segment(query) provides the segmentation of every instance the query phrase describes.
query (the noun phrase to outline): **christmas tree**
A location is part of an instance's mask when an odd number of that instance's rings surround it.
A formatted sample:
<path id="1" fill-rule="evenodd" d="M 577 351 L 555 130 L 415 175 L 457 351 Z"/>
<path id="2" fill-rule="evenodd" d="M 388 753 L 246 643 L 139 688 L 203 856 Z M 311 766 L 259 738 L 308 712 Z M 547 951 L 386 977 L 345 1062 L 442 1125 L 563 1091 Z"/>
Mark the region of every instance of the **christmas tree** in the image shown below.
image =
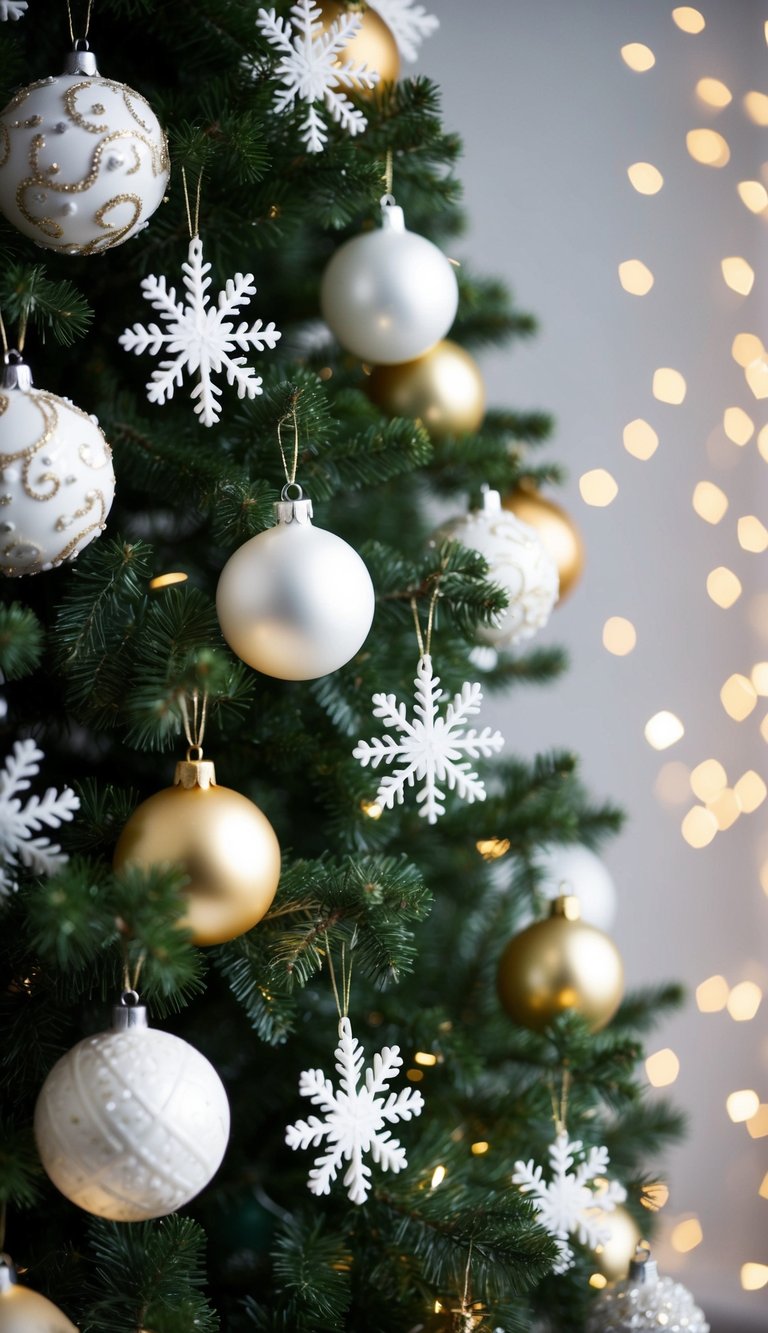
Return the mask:
<path id="1" fill-rule="evenodd" d="M 681 1118 L 663 1099 L 644 1100 L 641 1036 L 679 997 L 675 986 L 623 996 L 615 947 L 596 927 L 576 920 L 570 881 L 547 918 L 555 851 L 598 846 L 621 826 L 621 812 L 583 790 L 574 754 L 557 751 L 524 762 L 483 719 L 483 696 L 555 682 L 567 658 L 532 641 L 557 595 L 551 555 L 512 512 L 535 517 L 561 470 L 538 452 L 551 431 L 546 414 L 485 407 L 474 351 L 535 332 L 503 283 L 474 271 L 461 252 L 460 139 L 441 123 L 439 88 L 398 68 L 434 25 L 420 5 L 279 3 L 276 12 L 242 0 L 99 0 L 88 39 L 85 3 L 67 32 L 62 4 L 5 4 L 2 37 L 2 314 L 7 357 L 0 420 L 4 594 L 0 625 L 5 760 L 0 801 L 3 1084 L 0 1126 L 0 1199 L 22 1287 L 43 1294 L 87 1333 L 464 1329 L 583 1329 L 598 1287 L 622 1274 L 639 1235 L 653 1232 L 652 1185 Z M 11 1273 L 0 1265 L 0 1329 Z M 71 1327 L 43 1322 L 32 1305 L 24 1328 Z M 618 1258 L 603 1244 L 619 1216 Z"/>

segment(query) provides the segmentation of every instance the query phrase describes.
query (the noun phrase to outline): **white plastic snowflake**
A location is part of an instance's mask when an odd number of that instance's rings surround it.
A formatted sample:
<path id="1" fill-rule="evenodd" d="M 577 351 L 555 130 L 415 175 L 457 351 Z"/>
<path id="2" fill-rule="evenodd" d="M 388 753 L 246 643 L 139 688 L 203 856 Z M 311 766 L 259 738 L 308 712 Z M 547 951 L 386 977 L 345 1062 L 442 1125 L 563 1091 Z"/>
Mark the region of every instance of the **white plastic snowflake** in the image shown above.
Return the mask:
<path id="1" fill-rule="evenodd" d="M 190 396 L 196 400 L 194 410 L 203 425 L 211 426 L 220 419 L 222 390 L 211 377 L 225 371 L 228 385 L 237 385 L 238 397 L 252 399 L 262 391 L 262 379 L 242 356 L 232 355 L 237 350 L 274 348 L 281 335 L 273 323 L 263 326 L 260 319 L 251 326 L 245 321 L 236 326 L 232 319 L 257 291 L 253 275 L 237 273 L 219 294 L 217 305 L 209 305 L 210 263 L 204 262 L 202 241 L 196 235 L 190 242 L 187 260 L 181 265 L 187 301 L 177 300 L 175 287 L 168 288 L 165 277 L 147 276 L 141 283 L 143 295 L 162 316 L 165 326 L 135 324 L 120 335 L 119 342 L 128 352 L 158 354 L 162 349 L 173 358 L 161 361 L 146 387 L 149 402 L 163 404 L 172 398 L 175 387 L 181 386 L 184 373 L 200 376 Z"/>
<path id="2" fill-rule="evenodd" d="M 23 865 L 37 874 L 52 874 L 66 864 L 68 858 L 58 845 L 52 844 L 46 835 L 32 836 L 45 827 L 56 828 L 73 817 L 80 804 L 79 799 L 70 788 L 64 788 L 61 793 L 51 788 L 41 797 L 29 796 L 24 806 L 18 794 L 29 789 L 32 778 L 36 777 L 44 755 L 31 739 L 14 742 L 12 755 L 7 756 L 0 771 L 0 896 L 6 896 L 16 888 L 13 870 Z"/>
<path id="3" fill-rule="evenodd" d="M 596 1179 L 604 1176 L 609 1163 L 608 1151 L 604 1146 L 591 1148 L 572 1172 L 576 1157 L 584 1151 L 580 1140 L 571 1141 L 566 1131 L 561 1131 L 548 1149 L 553 1179 L 548 1183 L 542 1182 L 543 1168 L 535 1165 L 532 1159 L 526 1164 L 519 1160 L 515 1164 L 512 1182 L 521 1186 L 521 1192 L 532 1195 L 538 1222 L 557 1240 L 558 1258 L 553 1270 L 557 1274 L 565 1273 L 573 1264 L 574 1256 L 568 1241 L 569 1235 L 575 1235 L 581 1243 L 594 1250 L 609 1238 L 604 1216 L 626 1199 L 626 1190 L 618 1181 L 603 1181 L 595 1188 Z"/>
<path id="4" fill-rule="evenodd" d="M 418 57 L 420 43 L 439 27 L 439 19 L 427 13 L 422 5 L 413 3 L 413 0 L 369 0 L 370 7 L 376 10 L 392 32 L 401 55 L 408 61 L 415 61 Z"/>
<path id="5" fill-rule="evenodd" d="M 365 130 L 367 122 L 363 112 L 355 107 L 345 94 L 343 89 L 372 89 L 380 76 L 365 65 L 342 60 L 343 49 L 359 30 L 362 20 L 360 14 L 343 14 L 324 29 L 321 8 L 312 0 L 296 0 L 290 11 L 290 20 L 277 17 L 274 9 L 259 9 L 256 22 L 268 40 L 282 55 L 273 72 L 284 86 L 276 92 L 273 104 L 274 112 L 281 113 L 298 100 L 308 104 L 307 116 L 300 126 L 301 138 L 310 153 L 322 152 L 328 137 L 327 125 L 316 104 L 323 104 L 333 119 L 353 136 Z"/>
<path id="6" fill-rule="evenodd" d="M 17 20 L 23 17 L 28 8 L 27 0 L 0 0 L 0 21 Z"/>
<path id="7" fill-rule="evenodd" d="M 406 786 L 414 786 L 417 780 L 425 782 L 416 797 L 422 815 L 433 825 L 445 810 L 445 793 L 438 784 L 445 784 L 470 803 L 485 800 L 486 788 L 469 761 L 480 756 L 487 757 L 501 749 L 505 741 L 500 732 L 463 730 L 466 720 L 479 712 L 483 695 L 478 683 L 465 683 L 445 709 L 445 718 L 438 716 L 442 695 L 439 678 L 434 675 L 430 655 L 426 654 L 419 659 L 415 681 L 416 692 L 413 721 L 408 719 L 404 702 L 398 705 L 395 694 L 373 694 L 374 717 L 382 718 L 399 735 L 358 742 L 353 754 L 363 766 L 400 761 L 396 770 L 381 779 L 376 799 L 384 809 L 403 803 Z"/>
<path id="8" fill-rule="evenodd" d="M 409 1087 L 385 1097 L 386 1086 L 403 1064 L 398 1047 L 387 1047 L 374 1056 L 372 1068 L 366 1068 L 364 1086 L 357 1087 L 365 1057 L 363 1046 L 353 1037 L 349 1018 L 343 1017 L 339 1024 L 339 1040 L 335 1053 L 339 1084 L 338 1092 L 320 1069 L 304 1071 L 300 1077 L 299 1092 L 322 1110 L 323 1118 L 313 1115 L 288 1127 L 285 1140 L 292 1149 L 317 1147 L 325 1140 L 326 1150 L 318 1157 L 309 1173 L 308 1188 L 316 1195 L 328 1194 L 344 1160 L 350 1162 L 342 1179 L 350 1200 L 358 1205 L 364 1203 L 371 1188 L 371 1170 L 363 1158 L 366 1153 L 385 1170 L 397 1173 L 408 1165 L 405 1150 L 385 1126 L 418 1116 L 423 1109 L 423 1099 L 419 1091 Z"/>

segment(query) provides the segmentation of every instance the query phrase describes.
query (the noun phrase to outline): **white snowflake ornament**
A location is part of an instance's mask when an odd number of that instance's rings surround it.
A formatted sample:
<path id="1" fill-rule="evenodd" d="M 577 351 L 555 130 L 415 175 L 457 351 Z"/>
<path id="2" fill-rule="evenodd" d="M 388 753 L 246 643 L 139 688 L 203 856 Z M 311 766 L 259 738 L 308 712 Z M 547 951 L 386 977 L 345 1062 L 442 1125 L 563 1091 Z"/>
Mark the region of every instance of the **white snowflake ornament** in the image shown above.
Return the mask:
<path id="1" fill-rule="evenodd" d="M 382 778 L 375 798 L 384 809 L 404 802 L 405 787 L 424 781 L 416 797 L 421 814 L 432 825 L 445 812 L 443 784 L 469 803 L 485 800 L 485 785 L 473 769 L 470 760 L 489 756 L 503 747 L 504 739 L 500 733 L 487 727 L 481 732 L 463 729 L 467 719 L 479 712 L 483 690 L 478 683 L 465 683 L 446 708 L 444 718 L 438 714 L 443 697 L 438 676 L 434 676 L 431 655 L 423 654 L 419 660 L 415 682 L 414 718 L 408 719 L 405 703 L 398 704 L 394 694 L 373 694 L 373 716 L 381 719 L 398 734 L 358 742 L 352 754 L 365 767 L 369 762 L 374 769 L 382 762 L 398 766 Z"/>
<path id="2" fill-rule="evenodd" d="M 12 755 L 7 756 L 0 771 L 0 897 L 6 896 L 17 888 L 13 871 L 22 865 L 38 874 L 52 875 L 69 860 L 59 846 L 51 843 L 47 835 L 33 836 L 44 828 L 55 828 L 72 819 L 81 802 L 70 788 L 64 788 L 60 793 L 50 787 L 41 798 L 30 795 L 23 806 L 19 794 L 29 789 L 32 778 L 36 777 L 44 754 L 31 739 L 14 742 Z"/>
<path id="3" fill-rule="evenodd" d="M 414 4 L 412 0 L 369 0 L 369 7 L 375 10 L 391 30 L 401 55 L 405 59 L 412 62 L 417 60 L 421 42 L 439 27 L 439 18 L 428 13 L 421 4 Z"/>
<path id="4" fill-rule="evenodd" d="M 315 1195 L 327 1195 L 345 1160 L 349 1163 L 343 1178 L 350 1202 L 364 1204 L 371 1188 L 371 1170 L 364 1159 L 367 1154 L 385 1171 L 399 1172 L 408 1165 L 405 1150 L 385 1126 L 418 1116 L 424 1105 L 421 1093 L 412 1086 L 386 1096 L 386 1086 L 398 1072 L 403 1063 L 398 1046 L 386 1047 L 374 1056 L 372 1067 L 366 1068 L 363 1086 L 358 1086 L 365 1058 L 363 1047 L 353 1035 L 349 1019 L 343 1016 L 339 1023 L 339 1040 L 335 1053 L 339 1084 L 338 1091 L 320 1069 L 304 1071 L 300 1076 L 299 1091 L 321 1110 L 323 1116 L 312 1115 L 289 1126 L 286 1131 L 286 1143 L 293 1149 L 325 1146 L 309 1173 L 308 1187 Z"/>
<path id="5" fill-rule="evenodd" d="M 0 0 L 0 21 L 17 20 L 23 17 L 28 8 L 27 0 Z"/>
<path id="6" fill-rule="evenodd" d="M 250 327 L 246 320 L 236 325 L 232 319 L 257 291 L 253 275 L 238 273 L 228 280 L 215 305 L 209 305 L 210 263 L 203 260 L 203 244 L 196 234 L 190 242 L 187 260 L 182 264 L 183 282 L 187 297 L 177 300 L 175 287 L 168 288 L 166 277 L 147 276 L 141 283 L 143 295 L 160 314 L 165 327 L 152 322 L 147 328 L 138 323 L 125 330 L 118 340 L 125 350 L 137 354 L 147 351 L 155 357 L 162 351 L 170 355 L 153 371 L 147 386 L 148 401 L 162 405 L 173 397 L 174 389 L 181 386 L 184 373 L 199 378 L 190 396 L 195 402 L 194 410 L 203 425 L 212 427 L 221 417 L 221 389 L 213 380 L 213 375 L 225 373 L 228 385 L 237 387 L 238 397 L 252 399 L 262 391 L 262 379 L 237 351 L 273 349 L 281 335 L 272 322 L 264 326 L 259 319 Z"/>
<path id="7" fill-rule="evenodd" d="M 548 1149 L 552 1178 L 548 1183 L 543 1181 L 543 1167 L 534 1165 L 533 1160 L 516 1162 L 512 1179 L 522 1192 L 531 1196 L 539 1223 L 557 1241 L 558 1257 L 553 1269 L 555 1274 L 562 1274 L 572 1267 L 575 1258 L 568 1238 L 573 1234 L 583 1244 L 594 1250 L 609 1238 L 603 1215 L 612 1211 L 626 1199 L 626 1190 L 619 1182 L 602 1180 L 609 1164 L 608 1150 L 603 1146 L 593 1147 L 584 1155 L 581 1140 L 570 1140 L 567 1132 L 561 1131 Z M 583 1158 L 572 1171 L 578 1155 Z"/>
<path id="8" fill-rule="evenodd" d="M 322 153 L 328 137 L 327 124 L 316 104 L 323 104 L 334 121 L 352 136 L 364 132 L 367 122 L 363 112 L 355 107 L 343 90 L 373 89 L 380 75 L 366 66 L 342 60 L 344 48 L 360 29 L 362 21 L 360 14 L 343 14 L 325 29 L 320 8 L 313 0 L 296 0 L 290 11 L 290 19 L 278 18 L 274 9 L 258 9 L 256 23 L 268 41 L 282 55 L 272 73 L 284 85 L 274 94 L 273 109 L 278 115 L 301 100 L 307 104 L 307 115 L 300 128 L 302 141 L 310 153 Z"/>

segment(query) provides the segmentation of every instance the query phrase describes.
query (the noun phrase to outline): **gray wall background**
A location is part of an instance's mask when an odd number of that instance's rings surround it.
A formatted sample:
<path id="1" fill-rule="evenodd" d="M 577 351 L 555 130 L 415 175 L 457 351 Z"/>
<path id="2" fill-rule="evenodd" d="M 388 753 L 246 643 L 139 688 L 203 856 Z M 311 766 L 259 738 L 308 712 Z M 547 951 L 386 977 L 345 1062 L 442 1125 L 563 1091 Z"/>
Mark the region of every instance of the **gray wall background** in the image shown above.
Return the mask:
<path id="1" fill-rule="evenodd" d="M 735 192 L 739 179 L 768 179 L 768 131 L 747 119 L 740 100 L 749 89 L 768 91 L 765 7 L 748 0 L 700 0 L 707 27 L 700 36 L 687 36 L 672 23 L 669 0 L 433 0 L 442 28 L 424 47 L 418 68 L 443 86 L 446 123 L 463 135 L 467 151 L 461 169 L 471 227 L 459 251 L 478 269 L 506 277 L 522 306 L 540 318 L 540 335 L 527 345 L 480 358 L 492 403 L 552 410 L 558 423 L 551 451 L 571 472 L 563 500 L 585 532 L 589 564 L 582 586 L 556 615 L 541 640 L 565 643 L 573 659 L 570 674 L 554 688 L 521 692 L 497 711 L 510 747 L 529 754 L 552 745 L 570 745 L 582 755 L 584 776 L 594 793 L 619 800 L 630 813 L 628 828 L 605 854 L 620 891 L 616 935 L 632 985 L 682 978 L 692 994 L 685 1011 L 650 1038 L 649 1051 L 671 1046 L 682 1062 L 672 1093 L 689 1113 L 689 1139 L 663 1162 L 671 1188 L 657 1251 L 660 1264 L 693 1288 L 719 1331 L 768 1326 L 768 1290 L 743 1293 L 738 1275 L 744 1261 L 768 1262 L 768 1201 L 757 1193 L 768 1166 L 767 1138 L 754 1139 L 726 1113 L 726 1096 L 750 1087 L 768 1103 L 766 1000 L 752 1022 L 737 1023 L 726 1013 L 700 1014 L 692 998 L 696 985 L 714 973 L 767 986 L 768 901 L 759 884 L 759 866 L 768 855 L 767 803 L 697 852 L 683 841 L 679 825 L 690 804 L 665 805 L 653 791 L 660 769 L 672 759 L 691 768 L 709 756 L 721 760 L 732 782 L 751 767 L 768 780 L 768 751 L 759 731 L 766 700 L 741 724 L 726 716 L 718 696 L 725 678 L 768 657 L 766 557 L 741 551 L 735 524 L 741 514 L 766 515 L 766 466 L 753 441 L 741 450 L 721 430 L 724 408 L 740 404 L 761 428 L 768 419 L 768 402 L 756 403 L 729 351 L 738 331 L 765 332 L 766 220 L 748 213 Z M 685 131 L 710 124 L 729 139 L 732 161 L 721 171 L 696 164 L 685 150 Z M 663 707 L 677 713 L 687 728 L 682 742 L 660 755 L 644 741 L 644 722 Z M 694 484 L 707 478 L 727 491 L 731 508 L 717 528 L 702 522 L 690 506 Z M 589 508 L 579 497 L 578 477 L 593 467 L 606 467 L 620 484 L 618 498 L 606 509 Z M 622 427 L 638 415 L 652 422 L 662 441 L 651 461 L 636 461 L 622 447 Z M 613 658 L 601 645 L 602 626 L 609 615 L 626 615 L 638 629 L 638 646 L 628 658 Z M 720 610 L 706 597 L 706 575 L 723 563 L 743 580 L 744 594 L 731 610 Z M 680 408 L 657 403 L 651 393 L 652 373 L 659 366 L 677 367 L 686 377 L 689 393 Z M 758 277 L 749 297 L 736 296 L 721 279 L 720 260 L 728 255 L 745 255 Z M 643 299 L 627 295 L 618 282 L 617 265 L 639 257 L 653 270 L 656 285 Z M 657 164 L 666 179 L 661 194 L 645 198 L 630 188 L 625 169 L 639 159 Z M 704 74 L 722 79 L 735 94 L 731 106 L 717 114 L 697 100 L 694 84 Z M 630 41 L 644 41 L 657 55 L 654 70 L 636 75 L 623 64 L 619 49 Z M 675 1222 L 696 1215 L 704 1241 L 685 1256 L 668 1242 Z"/>

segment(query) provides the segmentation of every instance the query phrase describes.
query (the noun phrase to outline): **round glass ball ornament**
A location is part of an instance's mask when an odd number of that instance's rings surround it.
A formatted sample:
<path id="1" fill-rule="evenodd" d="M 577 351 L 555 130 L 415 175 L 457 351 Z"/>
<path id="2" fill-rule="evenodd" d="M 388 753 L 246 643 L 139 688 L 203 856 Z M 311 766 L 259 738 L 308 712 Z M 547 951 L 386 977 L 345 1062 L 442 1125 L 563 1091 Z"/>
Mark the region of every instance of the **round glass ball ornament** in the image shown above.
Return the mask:
<path id="1" fill-rule="evenodd" d="M 504 588 L 508 596 L 508 606 L 502 613 L 496 625 L 480 627 L 477 631 L 478 641 L 497 650 L 513 647 L 529 639 L 547 623 L 558 596 L 558 577 L 557 566 L 535 530 L 501 508 L 500 492 L 487 487 L 483 492 L 482 507 L 444 525 L 438 535 L 441 539 L 452 538 L 468 548 L 476 550 L 489 562 L 488 578 Z"/>
<path id="2" fill-rule="evenodd" d="M 40 1091 L 35 1109 L 34 1130 L 41 1162 L 52 1182 L 73 1204 L 96 1216 L 126 1223 L 164 1216 L 181 1207 L 205 1188 L 220 1166 L 228 1142 L 230 1117 L 227 1095 L 215 1069 L 203 1055 L 179 1037 L 147 1026 L 147 1011 L 129 991 L 113 1012 L 113 1029 L 82 1040 L 54 1065 Z"/>
<path id="3" fill-rule="evenodd" d="M 40 80 L 17 92 L 0 116 L 0 210 L 13 225 L 41 246 L 66 254 L 87 255 L 102 253 L 135 235 L 159 206 L 165 194 L 170 168 L 166 137 L 152 108 L 142 96 L 121 83 L 99 76 L 94 55 L 80 40 L 67 57 L 63 74 Z"/>
<path id="4" fill-rule="evenodd" d="M 233 651 L 247 664 L 266 675 L 285 680 L 311 680 L 338 670 L 358 652 L 370 631 L 375 608 L 375 595 L 369 572 L 357 552 L 337 535 L 312 525 L 312 504 L 294 483 L 283 488 L 283 498 L 275 505 L 276 525 L 252 537 L 230 557 L 219 578 L 216 603 L 222 634 Z M 296 499 L 289 498 L 292 490 L 299 492 Z"/>
<path id="5" fill-rule="evenodd" d="M 543 545 L 556 562 L 559 578 L 559 590 L 558 605 L 565 600 L 582 577 L 585 559 L 585 550 L 582 537 L 572 518 L 563 507 L 540 493 L 532 484 L 524 483 L 502 498 L 503 508 L 537 531 Z"/>
<path id="6" fill-rule="evenodd" d="M 360 25 L 357 33 L 344 44 L 342 55 L 344 63 L 350 63 L 358 66 L 365 65 L 368 71 L 376 71 L 380 76 L 378 85 L 396 82 L 400 73 L 400 56 L 398 46 L 391 29 L 375 10 L 361 0 L 356 0 L 352 3 L 344 3 L 340 0 L 318 0 L 324 31 L 328 30 L 334 21 L 349 15 L 360 17 Z M 374 90 L 359 89 L 363 96 L 374 96 Z"/>
<path id="7" fill-rule="evenodd" d="M 548 844 L 537 848 L 532 858 L 534 865 L 541 873 L 540 890 L 550 900 L 564 894 L 571 894 L 578 897 L 582 921 L 603 931 L 610 931 L 615 921 L 617 901 L 615 884 L 604 863 L 592 850 L 581 844 Z"/>
<path id="8" fill-rule="evenodd" d="M 366 391 L 371 400 L 390 416 L 416 419 L 422 423 L 434 441 L 478 431 L 485 413 L 485 390 L 483 380 L 476 362 L 462 347 L 448 339 L 443 339 L 422 357 L 400 364 L 374 367 L 366 382 Z"/>
<path id="9" fill-rule="evenodd" d="M 509 941 L 502 953 L 498 966 L 497 987 L 502 1006 L 516 1024 L 535 1031 L 544 1031 L 559 1014 L 570 1011 L 580 1013 L 594 1033 L 610 1021 L 621 1003 L 624 981 L 622 960 L 615 945 L 608 935 L 580 920 L 578 898 L 564 894 L 553 901 L 549 917 L 522 930 Z"/>
<path id="10" fill-rule="evenodd" d="M 111 452 L 95 417 L 90 416 L 66 399 L 33 387 L 30 371 L 17 353 L 9 353 L 0 384 L 0 571 L 7 576 L 33 575 L 75 559 L 79 552 L 104 530 L 116 487 Z"/>
<path id="11" fill-rule="evenodd" d="M 139 805 L 124 826 L 114 853 L 115 871 L 134 865 L 145 867 L 171 863 L 183 865 L 190 878 L 184 891 L 189 906 L 178 925 L 189 930 L 194 944 L 204 947 L 222 943 L 242 935 L 261 920 L 272 903 L 280 878 L 281 856 L 278 840 L 270 823 L 259 807 L 239 792 L 217 785 L 214 764 L 204 759 L 188 759 L 177 764 L 174 785 L 153 795 Z"/>
<path id="12" fill-rule="evenodd" d="M 709 1333 L 709 1324 L 703 1312 L 695 1303 L 693 1296 L 682 1284 L 667 1276 L 659 1276 L 655 1261 L 651 1260 L 648 1248 L 641 1245 L 629 1265 L 629 1275 L 601 1293 L 594 1302 L 587 1320 L 586 1333 L 649 1333 L 663 1329 L 665 1333 Z"/>
<path id="13" fill-rule="evenodd" d="M 66 1317 L 62 1311 L 43 1295 L 17 1282 L 16 1268 L 7 1254 L 0 1254 L 0 1333 L 78 1333 L 76 1326 Z"/>
<path id="14" fill-rule="evenodd" d="M 322 315 L 343 348 L 371 365 L 403 363 L 423 355 L 446 335 L 453 322 L 458 304 L 458 286 L 453 266 L 439 248 L 425 238 L 406 229 L 403 211 L 389 194 L 381 200 L 382 226 L 352 238 L 340 246 L 328 264 L 321 280 L 320 301 Z"/>

